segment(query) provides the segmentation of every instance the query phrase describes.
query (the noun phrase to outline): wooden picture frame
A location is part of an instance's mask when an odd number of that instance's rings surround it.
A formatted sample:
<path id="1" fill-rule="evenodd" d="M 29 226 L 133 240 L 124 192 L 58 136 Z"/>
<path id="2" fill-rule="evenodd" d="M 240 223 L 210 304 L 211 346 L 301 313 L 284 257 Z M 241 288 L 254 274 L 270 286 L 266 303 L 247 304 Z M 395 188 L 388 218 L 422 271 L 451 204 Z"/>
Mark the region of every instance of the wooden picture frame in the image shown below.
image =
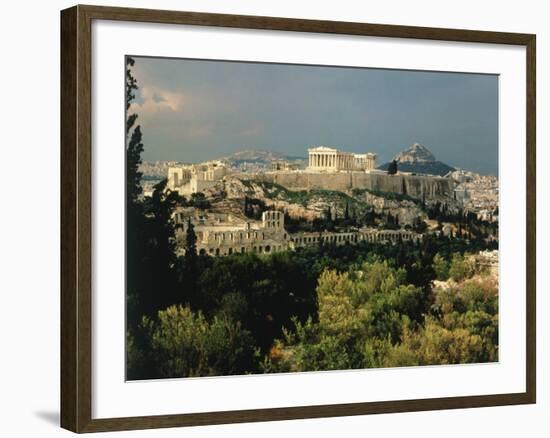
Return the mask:
<path id="1" fill-rule="evenodd" d="M 61 12 L 61 427 L 76 432 L 90 432 L 281 420 L 478 407 L 536 403 L 536 297 L 535 280 L 536 250 L 535 235 L 536 201 L 535 140 L 536 82 L 535 75 L 536 35 L 526 34 L 432 28 L 283 18 L 88 6 L 76 6 Z M 525 46 L 526 50 L 526 67 L 527 87 L 525 91 L 526 107 L 527 182 L 526 291 L 526 392 L 519 393 L 325 405 L 168 415 L 92 419 L 92 275 L 91 271 L 92 223 L 92 158 L 91 154 L 92 112 L 91 70 L 92 66 L 92 20 L 105 20 L 286 31 L 482 43 Z"/>

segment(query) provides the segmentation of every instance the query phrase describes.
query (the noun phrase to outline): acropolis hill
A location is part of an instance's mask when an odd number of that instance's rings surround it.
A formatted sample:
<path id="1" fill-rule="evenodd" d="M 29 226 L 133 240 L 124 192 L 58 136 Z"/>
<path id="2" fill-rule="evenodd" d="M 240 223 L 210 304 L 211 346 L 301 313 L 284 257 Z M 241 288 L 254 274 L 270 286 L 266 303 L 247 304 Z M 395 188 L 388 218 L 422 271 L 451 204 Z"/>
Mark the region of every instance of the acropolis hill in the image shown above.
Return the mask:
<path id="1" fill-rule="evenodd" d="M 415 168 L 410 172 L 402 172 L 398 163 L 396 172 L 377 168 L 377 156 L 373 153 L 352 153 L 325 146 L 308 148 L 308 158 L 286 156 L 275 152 L 244 150 L 216 160 L 192 164 L 172 162 L 163 164 L 155 174 L 148 173 L 148 177 L 167 178 L 167 189 L 178 193 L 183 197 L 172 216 L 177 227 L 176 244 L 179 254 L 183 254 L 189 224 L 193 225 L 197 240 L 197 249 L 200 254 L 219 256 L 250 252 L 262 254 L 296 249 L 305 246 L 318 245 L 325 242 L 337 245 L 371 243 L 391 243 L 422 240 L 425 233 L 445 234 L 462 233 L 455 224 L 443 222 L 465 214 L 485 214 L 480 219 L 491 221 L 499 216 L 489 194 L 483 192 L 484 200 L 481 205 L 470 187 L 470 175 L 456 176 L 456 172 L 441 176 L 415 173 Z M 404 156 L 414 163 L 435 163 L 432 153 L 429 160 L 417 156 L 419 151 L 427 154 L 427 149 L 414 143 Z M 464 199 L 473 207 L 463 211 Z M 457 184 L 463 180 L 463 189 L 457 194 Z"/>
<path id="2" fill-rule="evenodd" d="M 292 190 L 326 189 L 345 192 L 355 189 L 366 189 L 376 191 L 408 195 L 417 198 L 449 198 L 453 196 L 454 184 L 452 179 L 441 177 L 404 174 L 390 175 L 384 172 L 352 171 L 328 173 L 309 171 L 304 172 L 282 171 L 267 172 L 254 176 L 257 180 L 275 183 Z"/>
<path id="3" fill-rule="evenodd" d="M 318 146 L 308 149 L 307 168 L 300 168 L 283 160 L 271 161 L 271 169 L 256 171 L 237 171 L 220 160 L 185 166 L 173 166 L 168 169 L 168 188 L 180 192 L 183 196 L 198 192 L 213 186 L 219 181 L 229 177 L 251 179 L 280 185 L 290 190 L 305 190 L 322 189 L 346 192 L 356 189 L 362 189 L 406 195 L 420 199 L 452 198 L 454 194 L 454 184 L 451 178 L 428 175 L 418 175 L 400 172 L 394 175 L 376 169 L 376 154 L 372 153 L 359 154 L 348 152 L 325 146 Z"/>

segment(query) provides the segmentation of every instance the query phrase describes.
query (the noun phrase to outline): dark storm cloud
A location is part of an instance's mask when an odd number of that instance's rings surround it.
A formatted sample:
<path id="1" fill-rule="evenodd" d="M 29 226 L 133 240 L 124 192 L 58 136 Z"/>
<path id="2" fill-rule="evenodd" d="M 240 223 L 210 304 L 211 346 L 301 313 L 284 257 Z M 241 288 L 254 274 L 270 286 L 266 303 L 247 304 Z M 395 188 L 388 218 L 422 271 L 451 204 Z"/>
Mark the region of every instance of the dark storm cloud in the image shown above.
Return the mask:
<path id="1" fill-rule="evenodd" d="M 286 65 L 145 58 L 136 58 L 134 72 L 140 87 L 133 110 L 138 113 L 143 128 L 146 160 L 173 160 L 194 162 L 221 157 L 241 149 L 260 149 L 276 151 L 295 156 L 306 156 L 308 146 L 325 145 L 356 152 L 372 151 L 379 154 L 379 162 L 384 162 L 416 141 L 430 149 L 438 159 L 451 165 L 485 173 L 498 173 L 498 77 L 488 75 Z"/>

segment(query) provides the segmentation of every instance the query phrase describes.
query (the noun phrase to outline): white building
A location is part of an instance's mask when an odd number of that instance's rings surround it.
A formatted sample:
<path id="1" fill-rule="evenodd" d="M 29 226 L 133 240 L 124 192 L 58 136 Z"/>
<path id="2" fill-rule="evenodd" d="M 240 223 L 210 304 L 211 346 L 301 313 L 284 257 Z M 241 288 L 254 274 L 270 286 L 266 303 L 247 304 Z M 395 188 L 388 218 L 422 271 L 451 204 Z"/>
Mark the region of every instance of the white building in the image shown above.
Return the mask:
<path id="1" fill-rule="evenodd" d="M 213 186 L 220 180 L 229 173 L 229 169 L 220 161 L 213 161 L 204 163 L 188 165 L 172 166 L 168 168 L 168 181 L 167 188 L 173 191 L 177 191 L 181 195 L 189 195 L 209 188 Z"/>
<path id="2" fill-rule="evenodd" d="M 318 146 L 308 149 L 309 159 L 308 166 L 308 170 L 313 171 L 368 171 L 376 168 L 376 154 L 372 153 L 358 154 L 342 151 L 326 146 Z"/>

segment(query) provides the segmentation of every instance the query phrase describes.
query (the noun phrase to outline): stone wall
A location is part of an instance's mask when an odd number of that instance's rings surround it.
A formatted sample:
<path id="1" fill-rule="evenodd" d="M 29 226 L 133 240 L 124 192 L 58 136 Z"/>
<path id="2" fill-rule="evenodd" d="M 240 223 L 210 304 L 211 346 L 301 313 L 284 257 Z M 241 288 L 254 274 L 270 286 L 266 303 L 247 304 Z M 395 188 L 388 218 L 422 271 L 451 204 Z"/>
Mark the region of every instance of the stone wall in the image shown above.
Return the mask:
<path id="1" fill-rule="evenodd" d="M 449 178 L 413 175 L 390 175 L 382 173 L 348 172 L 326 173 L 281 171 L 279 172 L 269 172 L 256 175 L 255 179 L 279 184 L 290 190 L 300 190 L 323 189 L 342 191 L 348 191 L 354 189 L 365 189 L 396 193 L 409 195 L 420 199 L 424 196 L 428 198 L 453 198 L 454 182 Z"/>
<path id="2" fill-rule="evenodd" d="M 304 232 L 294 233 L 290 235 L 290 239 L 293 244 L 294 248 L 314 245 L 320 243 L 321 239 L 325 243 L 332 243 L 337 245 L 357 243 L 363 241 L 378 243 L 397 243 L 399 240 L 404 241 L 415 241 L 422 240 L 422 234 L 418 234 L 414 232 L 406 230 L 381 230 L 365 228 L 357 231 L 345 232 Z"/>

